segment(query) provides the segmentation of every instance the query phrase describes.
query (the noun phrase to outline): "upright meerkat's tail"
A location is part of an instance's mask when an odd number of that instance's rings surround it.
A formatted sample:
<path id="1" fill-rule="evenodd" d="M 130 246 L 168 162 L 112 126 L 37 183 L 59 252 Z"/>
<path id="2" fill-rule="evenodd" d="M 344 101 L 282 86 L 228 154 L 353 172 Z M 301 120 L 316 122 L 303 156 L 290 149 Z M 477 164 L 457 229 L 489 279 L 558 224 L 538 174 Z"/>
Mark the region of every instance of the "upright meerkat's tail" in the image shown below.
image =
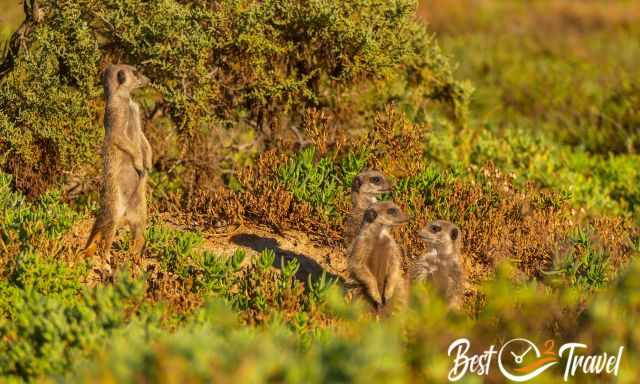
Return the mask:
<path id="1" fill-rule="evenodd" d="M 84 252 L 86 256 L 90 257 L 94 255 L 96 251 L 98 242 L 100 241 L 101 237 L 100 231 L 93 231 L 90 236 L 84 249 Z"/>
<path id="2" fill-rule="evenodd" d="M 100 214 L 96 219 L 93 225 L 90 235 L 84 248 L 85 256 L 92 256 L 96 252 L 97 246 L 99 242 L 102 238 L 102 215 Z"/>

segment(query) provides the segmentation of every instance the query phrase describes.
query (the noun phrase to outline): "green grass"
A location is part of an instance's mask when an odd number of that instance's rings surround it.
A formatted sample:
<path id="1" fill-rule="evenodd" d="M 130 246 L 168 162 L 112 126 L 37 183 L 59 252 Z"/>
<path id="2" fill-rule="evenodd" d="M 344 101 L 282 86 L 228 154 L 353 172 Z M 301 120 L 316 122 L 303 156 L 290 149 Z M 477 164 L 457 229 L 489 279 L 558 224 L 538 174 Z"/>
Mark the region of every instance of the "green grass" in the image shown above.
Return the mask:
<path id="1" fill-rule="evenodd" d="M 574 3 L 550 0 L 539 2 L 504 2 L 490 1 L 471 4 L 466 10 L 471 16 L 463 18 L 455 3 L 425 0 L 425 18 L 439 31 L 439 42 L 458 64 L 457 76 L 471 80 L 475 86 L 476 92 L 472 101 L 472 115 L 478 125 L 490 124 L 496 128 L 507 130 L 518 128 L 544 134 L 558 141 L 596 153 L 637 153 L 639 149 L 638 125 L 640 114 L 638 106 L 640 72 L 635 64 L 640 56 L 640 29 L 636 23 L 630 22 L 639 11 L 637 4 L 625 1 Z M 438 7 L 431 17 L 428 7 Z M 504 22 L 495 23 L 498 18 Z"/>
<path id="2" fill-rule="evenodd" d="M 338 194 L 344 192 L 344 187 L 338 185 L 338 179 L 336 175 L 337 170 L 331 159 L 327 157 L 316 159 L 316 152 L 313 146 L 304 149 L 295 157 L 291 159 L 284 165 L 279 168 L 278 174 L 283 183 L 288 187 L 296 198 L 303 201 L 307 201 L 316 206 L 321 208 L 324 215 L 329 216 L 336 214 L 336 210 L 333 204 L 334 200 Z"/>
<path id="3" fill-rule="evenodd" d="M 425 17 L 437 31 L 441 46 L 459 63 L 456 75 L 472 81 L 476 89 L 470 105 L 471 113 L 470 130 L 459 134 L 446 124 L 436 126 L 436 132 L 431 139 L 438 151 L 432 155 L 447 166 L 471 166 L 492 162 L 505 171 L 513 172 L 520 182 L 532 180 L 542 187 L 569 194 L 576 206 L 594 212 L 640 217 L 638 209 L 640 177 L 640 141 L 639 72 L 636 63 L 640 58 L 640 29 L 636 23 L 627 24 L 624 20 L 638 13 L 638 7 L 631 2 L 615 1 L 608 5 L 596 3 L 566 3 L 550 0 L 537 3 L 512 3 L 491 1 L 470 5 L 468 9 L 460 8 L 460 4 L 428 0 L 425 7 Z M 438 7 L 432 16 L 428 7 Z M 501 23 L 491 22 L 497 19 L 505 20 Z"/>
<path id="4" fill-rule="evenodd" d="M 497 132 L 490 125 L 472 135 L 472 144 L 456 145 L 454 129 L 445 128 L 436 132 L 430 138 L 433 149 L 430 154 L 442 166 L 463 168 L 491 163 L 503 170 L 514 174 L 518 183 L 523 184 L 532 180 L 541 187 L 568 194 L 575 206 L 587 209 L 589 212 L 630 216 L 640 219 L 640 156 L 633 154 L 605 155 L 594 154 L 584 150 L 555 142 L 537 133 L 524 129 L 512 129 L 502 132 Z"/>

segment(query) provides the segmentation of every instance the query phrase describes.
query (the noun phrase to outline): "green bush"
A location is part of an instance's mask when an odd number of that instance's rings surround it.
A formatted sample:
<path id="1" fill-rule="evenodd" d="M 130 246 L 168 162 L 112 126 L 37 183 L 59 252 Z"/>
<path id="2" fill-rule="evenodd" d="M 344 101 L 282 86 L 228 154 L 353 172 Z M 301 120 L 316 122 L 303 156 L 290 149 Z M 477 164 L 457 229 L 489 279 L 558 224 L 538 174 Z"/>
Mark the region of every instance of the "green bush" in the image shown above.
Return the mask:
<path id="1" fill-rule="evenodd" d="M 81 215 L 62 202 L 59 191 L 53 190 L 41 196 L 36 201 L 29 201 L 21 194 L 11 189 L 12 177 L 0 171 L 0 246 L 5 250 L 5 255 L 22 250 L 30 250 L 39 246 L 46 249 L 43 245 L 52 240 L 59 240 L 71 227 Z M 49 247 L 48 252 L 54 252 L 57 250 Z"/>
<path id="2" fill-rule="evenodd" d="M 317 278 L 309 276 L 305 282 L 298 280 L 299 263 L 295 259 L 277 264 L 275 252 L 267 250 L 248 262 L 244 262 L 245 254 L 238 250 L 228 259 L 199 249 L 202 238 L 195 233 L 170 230 L 165 227 L 152 226 L 148 232 L 148 256 L 159 261 L 160 270 L 135 279 L 126 272 L 119 272 L 113 284 L 99 284 L 94 288 L 88 288 L 82 283 L 89 277 L 86 263 L 69 264 L 64 261 L 24 252 L 17 255 L 12 267 L 4 272 L 7 276 L 0 286 L 0 376 L 7 378 L 33 379 L 50 375 L 58 376 L 68 374 L 71 366 L 99 351 L 107 340 L 120 334 L 129 339 L 132 333 L 144 338 L 139 340 L 141 349 L 151 335 L 178 326 L 186 333 L 194 331 L 190 324 L 208 325 L 217 316 L 202 314 L 209 306 L 191 311 L 169 314 L 161 308 L 167 304 L 171 310 L 173 301 L 180 301 L 195 295 L 203 300 L 218 298 L 224 300 L 234 311 L 234 317 L 248 324 L 278 322 L 298 335 L 300 345 L 308 345 L 327 319 L 325 304 L 327 293 L 333 282 L 324 274 Z M 166 276 L 174 276 L 170 293 L 156 296 L 156 290 L 162 290 Z M 195 346 L 190 341 L 182 346 L 187 350 Z M 156 297 L 159 307 L 149 297 Z"/>
<path id="3" fill-rule="evenodd" d="M 514 337 L 526 337 L 541 345 L 548 338 L 554 339 L 556 348 L 562 343 L 576 341 L 588 344 L 592 353 L 599 351 L 614 352 L 621 345 L 625 346 L 618 382 L 633 383 L 638 372 L 634 362 L 639 356 L 638 346 L 637 311 L 631 310 L 640 303 L 638 295 L 638 264 L 634 263 L 615 280 L 612 286 L 580 304 L 580 298 L 575 290 L 547 291 L 537 282 L 517 283 L 510 278 L 510 268 L 501 268 L 497 278 L 483 287 L 484 294 L 492 299 L 476 319 L 445 312 L 446 307 L 428 287 L 420 286 L 413 291 L 411 309 L 395 318 L 377 321 L 361 314 L 343 301 L 338 293 L 330 300 L 334 311 L 346 310 L 356 314 L 352 319 L 345 313 L 338 318 L 339 326 L 317 333 L 312 344 L 303 347 L 295 333 L 276 320 L 260 328 L 242 328 L 231 308 L 217 301 L 210 301 L 176 332 L 155 332 L 149 341 L 144 332 L 132 326 L 130 331 L 112 338 L 108 349 L 91 362 L 80 361 L 68 375 L 68 379 L 95 382 L 129 382 L 141 379 L 152 381 L 167 377 L 174 381 L 208 382 L 212 381 L 295 382 L 323 383 L 328 382 L 443 382 L 453 362 L 447 354 L 448 345 L 460 336 L 469 338 L 473 346 L 483 349 Z M 469 373 L 464 382 L 503 381 L 494 360 L 488 377 L 482 378 Z M 535 380 L 541 383 L 555 383 L 562 378 L 562 369 L 554 367 Z M 588 376 L 578 372 L 574 382 L 590 382 L 606 380 L 606 376 Z M 626 315 L 611 318 L 611 310 Z"/>
<path id="4" fill-rule="evenodd" d="M 73 296 L 50 292 L 38 292 L 38 290 L 22 289 L 12 296 L 9 314 L 0 316 L 0 374 L 6 377 L 13 376 L 28 379 L 50 374 L 62 373 L 71 366 L 75 359 L 95 351 L 116 328 L 123 327 L 127 324 L 126 303 L 141 295 L 143 291 L 140 283 L 124 276 L 114 285 L 80 292 Z M 6 286 L 1 295 L 6 296 Z"/>
<path id="5" fill-rule="evenodd" d="M 188 267 L 190 263 L 195 256 L 195 248 L 202 243 L 202 238 L 199 234 L 192 232 L 188 232 L 174 231 L 164 226 L 152 225 L 146 232 L 146 246 L 147 252 L 151 253 L 161 264 L 163 269 L 171 271 L 181 276 L 186 278 L 191 271 Z"/>
<path id="6" fill-rule="evenodd" d="M 315 1 L 302 3 L 290 0 L 248 1 L 231 0 L 182 2 L 171 0 L 151 3 L 137 0 L 83 1 L 39 2 L 44 10 L 44 21 L 33 26 L 23 40 L 28 48 L 20 51 L 13 69 L 0 82 L 0 166 L 17 176 L 17 187 L 33 194 L 41 193 L 65 171 L 76 171 L 87 161 L 97 165 L 96 155 L 102 132 L 100 119 L 101 113 L 100 71 L 106 61 L 134 63 L 149 76 L 164 101 L 158 102 L 148 93 L 143 105 L 165 111 L 177 131 L 190 137 L 185 143 L 200 156 L 204 155 L 194 141 L 194 133 L 210 134 L 212 127 L 239 127 L 248 122 L 269 137 L 278 121 L 295 124 L 307 106 L 332 108 L 338 101 L 355 105 L 368 102 L 355 96 L 344 98 L 368 82 L 402 82 L 402 94 L 388 94 L 386 87 L 368 87 L 373 90 L 380 89 L 374 102 L 381 105 L 393 100 L 439 100 L 452 107 L 457 115 L 464 116 L 469 89 L 453 79 L 448 62 L 424 28 L 413 19 L 414 0 Z"/>

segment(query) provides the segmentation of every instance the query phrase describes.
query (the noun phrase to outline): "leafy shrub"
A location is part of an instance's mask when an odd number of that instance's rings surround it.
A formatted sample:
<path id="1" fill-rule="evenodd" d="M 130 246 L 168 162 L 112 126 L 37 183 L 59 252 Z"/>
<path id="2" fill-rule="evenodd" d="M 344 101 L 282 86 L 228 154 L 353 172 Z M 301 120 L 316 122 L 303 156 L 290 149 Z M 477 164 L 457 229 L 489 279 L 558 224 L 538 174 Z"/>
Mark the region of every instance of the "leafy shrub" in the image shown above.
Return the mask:
<path id="1" fill-rule="evenodd" d="M 65 263 L 58 260 L 45 258 L 36 253 L 22 252 L 16 256 L 15 266 L 13 271 L 3 283 L 7 289 L 13 289 L 23 291 L 30 293 L 34 292 L 46 296 L 55 296 L 64 299 L 69 299 L 81 292 L 83 286 L 80 281 L 85 273 L 84 266 L 79 265 L 75 268 L 71 268 Z M 7 302 L 2 305 L 3 311 L 14 313 L 11 303 Z"/>
<path id="2" fill-rule="evenodd" d="M 633 263 L 610 287 L 591 297 L 580 299 L 575 290 L 546 290 L 537 282 L 518 283 L 513 280 L 509 268 L 500 268 L 496 279 L 482 286 L 483 293 L 491 299 L 476 319 L 445 312 L 445 306 L 427 286 L 418 286 L 413 292 L 411 309 L 396 317 L 379 321 L 360 315 L 339 318 L 339 325 L 320 332 L 311 344 L 303 348 L 295 334 L 276 321 L 259 328 L 241 328 L 231 309 L 218 302 L 209 302 L 175 333 L 158 331 L 150 344 L 141 332 L 130 332 L 114 338 L 98 359 L 78 365 L 68 376 L 75 380 L 102 382 L 109 380 L 126 381 L 143 378 L 147 380 L 167 376 L 177 381 L 207 382 L 212 380 L 266 382 L 347 382 L 363 380 L 370 382 L 441 382 L 453 364 L 446 352 L 449 344 L 458 337 L 466 337 L 478 348 L 487 348 L 492 344 L 499 348 L 501 341 L 522 335 L 540 344 L 549 337 L 559 344 L 575 341 L 585 342 L 596 351 L 616 351 L 619 345 L 625 346 L 618 379 L 622 382 L 634 382 L 638 369 L 633 363 L 640 353 L 633 341 L 637 339 L 637 311 L 630 310 L 638 305 L 638 263 Z M 561 379 L 563 371 L 553 367 L 535 380 L 542 383 L 554 383 Z M 589 377 L 579 373 L 574 381 L 607 380 L 604 376 Z M 503 381 L 497 369 L 491 369 L 486 380 Z M 611 318 L 610 311 L 627 315 Z M 345 305 L 337 296 L 335 308 Z M 473 380 L 472 373 L 466 379 Z"/>
<path id="3" fill-rule="evenodd" d="M 334 200 L 339 193 L 344 193 L 344 188 L 340 188 L 337 183 L 336 170 L 331 159 L 327 157 L 316 160 L 316 152 L 314 147 L 306 147 L 295 158 L 289 159 L 289 161 L 278 169 L 278 176 L 286 186 L 292 192 L 294 197 L 299 200 L 306 201 L 317 207 L 321 207 L 325 216 L 335 215 L 336 213 L 332 206 Z"/>
<path id="4" fill-rule="evenodd" d="M 89 353 L 99 347 L 113 330 L 126 324 L 126 304 L 142 292 L 140 283 L 123 276 L 114 286 L 101 287 L 74 297 L 66 297 L 62 295 L 41 293 L 35 290 L 20 290 L 13 298 L 10 315 L 0 317 L 0 371 L 2 375 L 14 376 L 26 379 L 33 378 L 43 375 L 63 372 L 71 366 L 75 358 Z"/>
<path id="5" fill-rule="evenodd" d="M 99 97 L 100 89 L 97 80 L 100 53 L 95 36 L 91 33 L 88 23 L 80 16 L 87 13 L 81 11 L 80 4 L 73 2 L 65 2 L 62 7 L 56 6 L 47 7 L 53 12 L 46 25 L 37 26 L 29 36 L 30 54 L 23 52 L 17 60 L 15 68 L 4 77 L 0 85 L 1 102 L 0 129 L 2 154 L 1 165 L 15 177 L 16 185 L 22 190 L 32 194 L 40 194 L 65 170 L 75 169 L 81 163 L 92 158 L 101 133 L 98 129 L 99 112 L 95 103 L 90 101 Z"/>
<path id="6" fill-rule="evenodd" d="M 12 177 L 0 171 L 0 276 L 5 276 L 12 266 L 24 259 L 28 260 L 31 253 L 38 249 L 43 255 L 56 255 L 69 250 L 68 245 L 59 241 L 81 215 L 61 201 L 60 193 L 56 191 L 51 191 L 41 196 L 35 201 L 29 201 L 21 194 L 12 190 L 11 185 Z"/>
<path id="7" fill-rule="evenodd" d="M 85 1 L 39 2 L 44 11 L 43 21 L 33 22 L 23 40 L 26 47 L 15 58 L 15 65 L 0 83 L 0 147 L 4 155 L 0 160 L 0 166 L 16 176 L 17 188 L 37 195 L 59 178 L 63 171 L 78 171 L 86 161 L 96 164 L 97 145 L 102 131 L 99 73 L 106 61 L 123 61 L 138 65 L 152 80 L 163 101 L 148 93 L 143 105 L 168 117 L 175 131 L 192 139 L 183 141 L 182 159 L 203 158 L 212 128 L 217 126 L 238 127 L 248 124 L 255 126 L 263 136 L 275 137 L 277 128 L 298 121 L 305 107 L 335 105 L 340 100 L 357 105 L 360 101 L 351 90 L 360 89 L 367 81 L 402 82 L 403 94 L 388 95 L 382 90 L 375 101 L 416 97 L 420 100 L 439 100 L 453 107 L 457 115 L 463 115 L 469 91 L 453 78 L 448 62 L 425 29 L 413 19 L 414 2 L 410 0 L 391 2 L 377 0 L 300 2 L 287 0 L 253 1 L 210 1 L 149 3 L 135 0 Z"/>
<path id="8" fill-rule="evenodd" d="M 150 327 L 158 331 L 170 325 L 190 324 L 194 321 L 202 321 L 197 309 L 208 297 L 221 298 L 233 308 L 243 322 L 250 324 L 279 321 L 300 336 L 300 343 L 307 345 L 318 331 L 318 327 L 330 321 L 324 305 L 328 289 L 334 284 L 324 274 L 317 279 L 310 276 L 304 281 L 298 280 L 299 263 L 295 260 L 276 262 L 276 254 L 267 249 L 258 257 L 246 263 L 243 251 L 238 251 L 229 259 L 200 250 L 202 238 L 196 233 L 179 231 L 153 225 L 148 232 L 147 256 L 158 261 L 158 269 L 151 267 L 142 279 L 134 279 L 126 272 L 120 273 L 114 283 L 88 288 L 83 284 L 88 272 L 85 263 L 72 264 L 27 252 L 19 253 L 12 269 L 3 272 L 8 278 L 0 284 L 0 376 L 28 379 L 67 373 L 71 366 L 99 350 L 106 340 L 116 335 L 140 332 L 141 327 Z M 157 316 L 158 307 L 153 303 L 170 304 L 169 309 L 179 312 Z"/>
<path id="9" fill-rule="evenodd" d="M 591 289 L 604 287 L 612 275 L 610 260 L 606 251 L 598 248 L 593 242 L 589 229 L 578 228 L 576 232 L 571 238 L 573 249 L 569 249 L 566 255 L 563 255 L 557 266 L 560 272 L 570 285 L 576 285 L 583 288 Z"/>
<path id="10" fill-rule="evenodd" d="M 163 269 L 172 271 L 183 277 L 187 277 L 190 271 L 185 268 L 188 264 L 188 259 L 194 257 L 195 248 L 202 243 L 202 238 L 199 234 L 192 232 L 186 232 L 173 231 L 168 228 L 163 226 L 153 225 L 146 232 L 146 252 L 148 252 L 160 261 Z"/>

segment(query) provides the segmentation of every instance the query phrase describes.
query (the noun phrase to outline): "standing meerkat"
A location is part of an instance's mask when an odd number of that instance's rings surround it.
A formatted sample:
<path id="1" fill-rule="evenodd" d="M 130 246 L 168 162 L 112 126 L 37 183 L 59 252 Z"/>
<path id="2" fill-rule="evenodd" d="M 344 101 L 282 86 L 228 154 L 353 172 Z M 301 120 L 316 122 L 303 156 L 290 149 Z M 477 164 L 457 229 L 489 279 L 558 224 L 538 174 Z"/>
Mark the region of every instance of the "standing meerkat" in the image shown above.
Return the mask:
<path id="1" fill-rule="evenodd" d="M 361 227 L 359 232 L 353 243 L 349 265 L 349 270 L 352 275 L 363 287 L 369 297 L 374 303 L 377 310 L 381 310 L 391 301 L 400 303 L 406 299 L 406 282 L 401 267 L 403 252 L 391 233 L 391 227 L 406 224 L 410 220 L 394 202 L 378 202 L 371 205 L 365 210 Z"/>
<path id="2" fill-rule="evenodd" d="M 353 181 L 351 194 L 352 204 L 352 210 L 346 222 L 344 236 L 344 243 L 348 254 L 350 254 L 352 244 L 360 229 L 364 213 L 369 206 L 377 201 L 378 196 L 384 193 L 391 191 L 391 185 L 382 173 L 374 170 L 366 170 L 359 173 Z"/>
<path id="3" fill-rule="evenodd" d="M 144 245 L 144 233 L 147 219 L 146 190 L 147 174 L 152 165 L 152 152 L 151 147 L 142 130 L 139 106 L 131 97 L 130 92 L 148 84 L 149 80 L 130 65 L 109 65 L 105 70 L 102 77 L 106 101 L 104 122 L 105 134 L 103 146 L 104 168 L 103 188 L 101 192 L 101 209 L 95 221 L 85 249 L 88 256 L 92 256 L 95 252 L 97 244 L 102 239 L 102 247 L 106 255 L 106 261 L 110 263 L 110 251 L 117 229 L 122 225 L 128 224 L 132 231 L 133 243 L 131 249 L 134 255 L 140 255 Z"/>
<path id="4" fill-rule="evenodd" d="M 427 244 L 427 250 L 414 264 L 410 269 L 410 276 L 412 281 L 427 281 L 434 285 L 436 290 L 449 304 L 450 308 L 461 309 L 464 290 L 464 277 L 461 262 L 461 252 L 462 236 L 458 227 L 449 221 L 435 220 L 419 231 L 419 235 Z"/>

